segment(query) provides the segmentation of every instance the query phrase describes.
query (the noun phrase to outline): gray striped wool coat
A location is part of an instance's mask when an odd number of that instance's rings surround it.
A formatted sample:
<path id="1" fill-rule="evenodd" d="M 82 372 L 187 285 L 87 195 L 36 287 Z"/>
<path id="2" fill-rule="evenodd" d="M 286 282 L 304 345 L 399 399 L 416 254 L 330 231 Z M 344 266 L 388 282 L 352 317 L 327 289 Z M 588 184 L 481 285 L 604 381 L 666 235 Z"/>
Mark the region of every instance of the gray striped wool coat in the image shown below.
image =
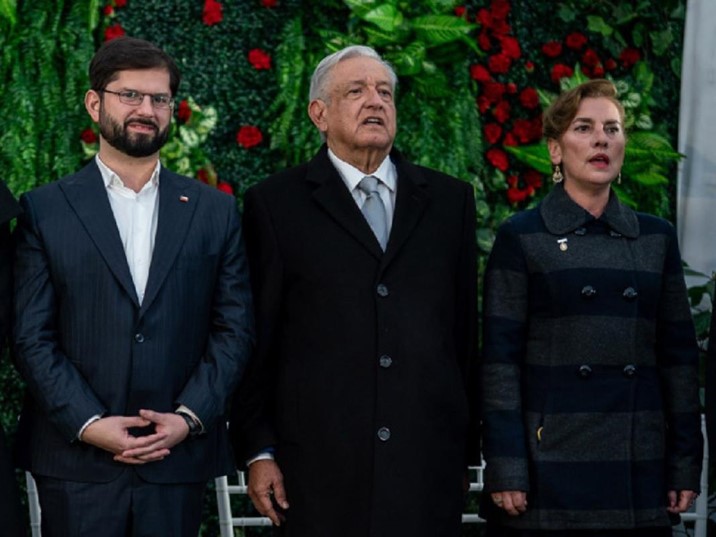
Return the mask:
<path id="1" fill-rule="evenodd" d="M 698 354 L 675 232 L 666 220 L 632 211 L 612 194 L 603 215 L 597 220 L 570 199 L 560 183 L 536 208 L 515 215 L 500 227 L 489 261 L 485 279 L 485 300 L 483 389 L 485 480 L 486 491 L 528 490 L 528 511 L 517 518 L 509 517 L 486 500 L 483 515 L 516 528 L 551 529 L 580 529 L 653 527 L 669 525 L 666 508 L 667 490 L 698 490 L 702 456 L 697 377 Z"/>

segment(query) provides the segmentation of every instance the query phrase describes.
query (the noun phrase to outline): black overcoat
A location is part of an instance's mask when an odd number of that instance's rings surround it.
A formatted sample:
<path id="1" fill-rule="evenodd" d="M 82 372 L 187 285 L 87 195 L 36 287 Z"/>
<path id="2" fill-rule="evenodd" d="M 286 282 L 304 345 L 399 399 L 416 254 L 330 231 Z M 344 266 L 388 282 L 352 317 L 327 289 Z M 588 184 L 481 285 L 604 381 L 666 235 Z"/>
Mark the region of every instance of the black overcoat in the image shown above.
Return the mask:
<path id="1" fill-rule="evenodd" d="M 268 446 L 275 446 L 276 459 L 284 474 L 290 506 L 284 535 L 319 537 L 437 536 L 460 535 L 463 477 L 469 458 L 478 461 L 478 446 L 467 447 L 469 426 L 468 376 L 475 357 L 476 282 L 474 197 L 471 186 L 440 173 L 409 164 L 396 151 L 390 155 L 397 167 L 398 179 L 395 213 L 387 250 L 383 253 L 360 211 L 323 147 L 311 162 L 268 178 L 247 192 L 244 205 L 245 233 L 257 313 L 258 348 L 253 372 L 234 405 L 238 414 L 232 430 L 241 461 Z"/>
<path id="2" fill-rule="evenodd" d="M 508 517 L 486 501 L 484 514 L 513 527 L 554 530 L 669 526 L 666 506 L 667 490 L 698 490 L 702 455 L 698 392 L 698 353 L 674 228 L 662 219 L 632 211 L 612 194 L 603 215 L 597 220 L 570 199 L 560 184 L 536 208 L 517 214 L 500 227 L 487 268 L 485 286 L 484 394 L 485 484 L 487 491 L 528 490 L 528 511 L 518 517 Z"/>

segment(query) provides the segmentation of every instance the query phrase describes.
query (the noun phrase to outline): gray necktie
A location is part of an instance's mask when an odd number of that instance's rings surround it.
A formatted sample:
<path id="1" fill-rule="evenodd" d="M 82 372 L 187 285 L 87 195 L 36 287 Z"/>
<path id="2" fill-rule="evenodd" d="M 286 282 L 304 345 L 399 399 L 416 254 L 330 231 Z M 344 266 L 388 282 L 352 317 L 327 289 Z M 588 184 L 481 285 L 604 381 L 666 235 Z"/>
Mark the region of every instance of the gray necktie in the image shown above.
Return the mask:
<path id="1" fill-rule="evenodd" d="M 366 176 L 359 182 L 358 188 L 367 196 L 361 210 L 368 223 L 375 235 L 382 249 L 385 250 L 388 238 L 387 227 L 387 217 L 385 207 L 378 191 L 378 179 L 373 176 Z"/>

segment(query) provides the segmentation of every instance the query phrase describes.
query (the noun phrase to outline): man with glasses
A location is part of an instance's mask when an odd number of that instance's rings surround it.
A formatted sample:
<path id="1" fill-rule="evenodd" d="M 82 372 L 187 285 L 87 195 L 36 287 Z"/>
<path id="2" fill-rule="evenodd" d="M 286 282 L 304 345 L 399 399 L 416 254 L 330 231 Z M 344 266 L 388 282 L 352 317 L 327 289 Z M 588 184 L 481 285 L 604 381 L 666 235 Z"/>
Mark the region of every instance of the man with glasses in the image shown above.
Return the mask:
<path id="1" fill-rule="evenodd" d="M 198 535 L 206 480 L 233 470 L 227 439 L 225 411 L 227 399 L 240 379 L 254 336 L 247 272 L 235 198 L 163 168 L 158 155 L 167 138 L 180 76 L 173 59 L 151 43 L 139 39 L 121 38 L 106 43 L 96 54 L 89 67 L 91 87 L 85 98 L 85 107 L 100 131 L 99 155 L 81 171 L 22 196 L 23 215 L 17 230 L 15 352 L 30 395 L 22 412 L 19 439 L 24 466 L 36 477 L 42 514 L 42 536 Z"/>

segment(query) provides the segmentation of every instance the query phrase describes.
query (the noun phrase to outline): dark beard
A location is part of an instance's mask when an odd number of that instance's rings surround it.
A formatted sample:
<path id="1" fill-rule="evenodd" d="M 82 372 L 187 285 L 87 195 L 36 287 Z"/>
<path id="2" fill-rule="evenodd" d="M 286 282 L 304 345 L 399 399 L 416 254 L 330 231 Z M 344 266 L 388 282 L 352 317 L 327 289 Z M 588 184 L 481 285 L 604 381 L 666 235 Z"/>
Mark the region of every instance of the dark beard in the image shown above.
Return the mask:
<path id="1" fill-rule="evenodd" d="M 169 133 L 169 125 L 163 130 L 158 130 L 156 122 L 146 119 L 136 118 L 125 121 L 124 125 L 121 125 L 106 114 L 100 108 L 100 116 L 99 126 L 102 137 L 113 147 L 119 151 L 129 156 L 138 158 L 152 155 L 159 151 L 167 141 Z M 138 134 L 130 135 L 127 131 L 127 124 L 134 122 L 154 127 L 155 135 L 145 134 Z"/>

